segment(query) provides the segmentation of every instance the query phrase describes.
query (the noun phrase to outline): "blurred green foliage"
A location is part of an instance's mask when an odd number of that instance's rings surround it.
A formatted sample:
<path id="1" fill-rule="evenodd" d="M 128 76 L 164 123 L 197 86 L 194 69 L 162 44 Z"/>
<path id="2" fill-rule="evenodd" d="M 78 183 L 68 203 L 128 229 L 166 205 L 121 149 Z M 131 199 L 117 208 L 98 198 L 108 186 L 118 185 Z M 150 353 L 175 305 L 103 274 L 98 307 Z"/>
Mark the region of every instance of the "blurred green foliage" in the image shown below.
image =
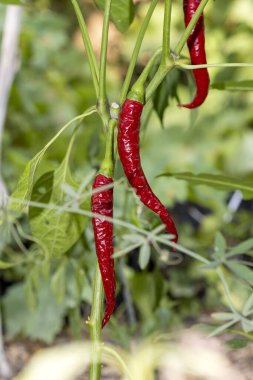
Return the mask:
<path id="1" fill-rule="evenodd" d="M 78 335 L 84 319 L 88 317 L 91 298 L 91 285 L 96 258 L 89 216 L 65 212 L 64 207 L 81 208 L 75 196 L 83 196 L 82 202 L 86 202 L 93 175 L 100 164 L 104 151 L 104 140 L 101 123 L 97 115 L 92 115 L 81 123 L 66 164 L 66 155 L 74 127 L 70 126 L 47 151 L 38 165 L 37 176 L 30 201 L 46 204 L 53 200 L 62 210 L 39 209 L 30 204 L 29 214 L 2 213 L 0 257 L 3 262 L 16 264 L 1 272 L 2 282 L 7 289 L 3 297 L 4 323 L 8 336 L 22 335 L 51 342 L 64 325 L 65 317 L 74 334 Z M 155 112 L 146 107 L 141 138 L 141 151 L 144 170 L 155 192 L 171 210 L 179 227 L 180 244 L 210 259 L 212 252 L 216 233 L 221 230 L 230 246 L 250 238 L 252 231 L 251 203 L 246 203 L 234 214 L 227 206 L 232 193 L 204 186 L 194 187 L 192 183 L 174 178 L 156 176 L 162 173 L 189 172 L 195 174 L 222 175 L 252 178 L 253 170 L 252 142 L 253 138 L 253 95 L 251 91 L 229 92 L 231 83 L 243 82 L 247 88 L 252 81 L 252 68 L 212 68 L 210 72 L 212 86 L 207 101 L 200 109 L 193 111 L 177 108 L 178 101 L 186 101 L 193 96 L 194 86 L 190 72 L 174 71 L 166 78 L 166 90 L 161 86 Z M 73 11 L 68 1 L 39 1 L 25 9 L 20 40 L 20 66 L 11 93 L 4 136 L 3 176 L 11 193 L 15 188 L 19 178 L 27 164 L 68 121 L 96 103 L 87 61 Z M 135 246 L 128 255 L 117 260 L 118 292 L 118 309 L 111 323 L 110 335 L 125 345 L 129 342 L 129 331 L 136 326 L 129 326 L 126 318 L 132 306 L 125 303 L 125 281 L 132 299 L 138 330 L 143 336 L 158 331 L 166 331 L 197 322 L 200 315 L 227 307 L 223 289 L 212 271 L 204 270 L 192 259 L 185 256 L 183 261 L 176 265 L 168 257 L 168 247 L 158 248 L 146 242 L 139 244 L 134 232 L 115 223 L 115 251 L 124 250 L 131 245 Z M 209 3 L 206 12 L 206 50 L 209 63 L 253 62 L 252 41 L 253 26 L 251 17 L 253 9 L 252 0 L 223 0 Z M 139 26 L 149 4 L 138 3 L 134 20 L 126 34 L 122 35 L 114 29 L 114 39 L 109 46 L 108 84 L 110 101 L 117 100 Z M 117 164 L 114 214 L 116 218 L 151 232 L 158 224 L 157 217 L 142 207 L 122 177 L 121 167 Z M 146 36 L 136 73 L 140 73 L 147 61 L 147 56 L 161 45 L 161 22 L 163 6 L 159 3 Z M 238 308 L 247 300 L 248 292 L 241 283 L 250 271 L 232 263 L 224 272 L 234 301 Z M 100 13 L 91 1 L 82 1 L 95 47 L 99 43 L 101 24 L 97 22 Z M 172 50 L 184 29 L 181 2 L 173 5 L 172 32 Z M 0 6 L 0 19 L 2 24 L 5 7 Z M 51 242 L 55 239 L 57 243 L 53 251 Z M 234 286 L 234 274 L 240 279 Z M 117 320 L 126 321 L 125 325 L 117 324 Z M 90 209 L 86 203 L 83 211 Z M 124 270 L 118 269 L 119 262 Z M 46 190 L 41 192 L 41 184 Z"/>

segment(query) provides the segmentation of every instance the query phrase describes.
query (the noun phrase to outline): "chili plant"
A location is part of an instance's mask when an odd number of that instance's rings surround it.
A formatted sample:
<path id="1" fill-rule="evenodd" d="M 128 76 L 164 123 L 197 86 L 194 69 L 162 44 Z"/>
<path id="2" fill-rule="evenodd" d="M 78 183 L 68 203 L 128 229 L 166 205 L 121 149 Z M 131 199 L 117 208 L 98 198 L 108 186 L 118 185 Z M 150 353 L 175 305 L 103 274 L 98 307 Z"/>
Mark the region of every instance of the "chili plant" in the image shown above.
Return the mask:
<path id="1" fill-rule="evenodd" d="M 52 257 L 56 258 L 70 249 L 84 231 L 87 218 L 92 218 L 96 251 L 98 259 L 94 279 L 91 316 L 88 321 L 92 345 L 92 354 L 90 370 L 90 380 L 99 380 L 101 372 L 101 328 L 107 324 L 115 308 L 115 289 L 114 258 L 121 257 L 136 248 L 140 248 L 140 267 L 145 268 L 149 259 L 151 246 L 160 254 L 160 245 L 164 245 L 175 251 L 170 257 L 177 251 L 201 262 L 205 270 L 210 269 L 215 271 L 223 286 L 231 312 L 213 315 L 217 320 L 225 320 L 226 324 L 214 331 L 215 334 L 240 322 L 246 332 L 252 332 L 252 296 L 246 303 L 242 313 L 238 312 L 231 301 L 228 285 L 223 274 L 224 267 L 235 274 L 242 280 L 248 280 L 248 275 L 244 263 L 234 263 L 230 258 L 253 246 L 251 239 L 245 246 L 236 248 L 226 255 L 223 240 L 219 235 L 216 242 L 218 247 L 211 260 L 179 245 L 177 227 L 163 203 L 153 192 L 147 180 L 141 165 L 139 143 L 139 132 L 143 107 L 153 106 L 158 87 L 166 81 L 168 77 L 177 75 L 179 69 L 193 70 L 196 87 L 196 96 L 191 103 L 181 105 L 187 108 L 195 108 L 201 106 L 204 101 L 208 101 L 209 77 L 207 68 L 222 66 L 206 63 L 204 40 L 204 11 L 209 0 L 185 0 L 182 5 L 185 18 L 185 28 L 182 26 L 182 34 L 177 43 L 172 44 L 171 35 L 172 0 L 164 0 L 163 5 L 164 13 L 161 46 L 151 54 L 145 67 L 135 82 L 137 65 L 144 39 L 152 16 L 158 4 L 158 0 L 151 0 L 147 12 L 139 29 L 125 78 L 116 98 L 112 99 L 108 90 L 107 73 L 108 34 L 111 20 L 121 32 L 126 33 L 134 16 L 134 5 L 132 0 L 121 1 L 115 0 L 94 1 L 103 12 L 103 20 L 100 56 L 98 60 L 95 54 L 84 16 L 77 0 L 71 0 L 79 25 L 85 48 L 91 76 L 97 100 L 96 104 L 66 124 L 53 138 L 27 165 L 9 202 L 8 210 L 14 223 L 23 211 L 28 211 L 31 224 L 33 239 L 48 260 Z M 105 153 L 93 183 L 92 193 L 80 190 L 71 176 L 69 168 L 69 160 L 74 140 L 82 122 L 93 114 L 99 115 L 105 139 Z M 166 233 L 160 234 L 161 226 L 149 232 L 133 224 L 113 218 L 113 202 L 114 172 L 117 155 L 117 149 L 127 179 L 144 205 L 159 216 L 164 225 Z M 41 173 L 40 163 L 48 150 L 66 129 L 74 123 L 75 125 L 67 152 L 59 168 L 54 172 Z M 114 255 L 113 240 L 113 224 L 133 231 L 135 235 L 130 238 L 132 245 L 119 249 Z M 173 177 L 203 184 L 222 186 L 231 190 L 231 183 L 225 177 L 219 178 L 218 185 L 213 177 L 208 181 L 207 177 L 195 177 L 186 173 L 175 173 Z M 66 190 L 77 195 L 78 211 L 66 197 Z M 50 183 L 50 191 L 39 195 L 40 184 Z M 189 49 L 190 65 L 181 53 L 186 43 Z M 63 228 L 56 236 L 52 236 L 52 227 L 61 223 Z M 17 263 L 1 263 L 2 268 L 21 264 L 22 260 Z M 38 232 L 42 225 L 44 229 L 43 239 L 37 239 Z M 106 309 L 103 317 L 103 288 L 106 302 Z M 243 64 L 232 63 L 223 65 L 228 67 L 243 66 Z M 234 184 L 233 189 L 241 188 L 239 184 Z M 118 139 L 114 138 L 118 126 Z M 165 172 L 164 177 L 172 174 Z M 82 190 L 86 188 L 86 182 Z"/>

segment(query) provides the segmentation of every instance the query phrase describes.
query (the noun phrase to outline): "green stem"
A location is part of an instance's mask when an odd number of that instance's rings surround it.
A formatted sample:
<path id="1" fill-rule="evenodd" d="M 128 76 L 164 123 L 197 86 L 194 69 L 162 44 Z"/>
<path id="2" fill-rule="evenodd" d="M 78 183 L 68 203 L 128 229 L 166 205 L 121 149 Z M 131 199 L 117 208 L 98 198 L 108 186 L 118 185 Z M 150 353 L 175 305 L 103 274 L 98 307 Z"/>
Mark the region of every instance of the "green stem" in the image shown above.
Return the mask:
<path id="1" fill-rule="evenodd" d="M 120 104 L 122 104 L 126 98 L 129 88 L 134 70 L 140 50 L 142 43 L 152 15 L 156 6 L 158 2 L 158 0 L 152 0 L 147 13 L 142 24 L 138 34 L 130 63 L 128 69 L 121 93 L 120 100 Z"/>
<path id="2" fill-rule="evenodd" d="M 109 125 L 107 133 L 106 142 L 106 148 L 105 157 L 101 165 L 100 171 L 105 175 L 111 178 L 113 176 L 114 168 L 114 130 L 117 124 L 117 120 L 116 119 L 112 119 L 109 121 Z"/>
<path id="3" fill-rule="evenodd" d="M 172 0 L 165 0 L 165 10 L 164 15 L 163 34 L 163 47 L 162 60 L 162 64 L 165 65 L 167 64 L 167 61 L 170 61 L 170 36 L 171 18 Z"/>
<path id="4" fill-rule="evenodd" d="M 232 67 L 230 68 L 237 67 L 253 67 L 253 64 L 247 63 L 225 63 L 209 64 L 191 65 L 185 64 L 178 62 L 176 62 L 176 66 L 184 69 L 188 69 L 190 70 L 194 69 L 209 68 L 227 68 Z"/>
<path id="5" fill-rule="evenodd" d="M 192 31 L 203 11 L 209 0 L 202 0 L 197 9 L 194 15 L 188 25 L 184 31 L 182 36 L 174 51 L 177 56 L 180 54 Z"/>
<path id="6" fill-rule="evenodd" d="M 98 104 L 100 113 L 106 129 L 108 125 L 108 111 L 106 93 L 106 67 L 107 55 L 108 43 L 109 23 L 110 19 L 111 1 L 113 0 L 106 0 L 105 3 L 104 17 L 102 35 L 101 50 L 100 59 L 99 82 L 99 87 Z"/>
<path id="7" fill-rule="evenodd" d="M 144 85 L 153 67 L 161 56 L 162 52 L 162 48 L 159 48 L 152 56 L 147 64 L 133 87 L 141 85 L 141 84 Z"/>
<path id="8" fill-rule="evenodd" d="M 89 380 L 100 380 L 101 370 L 101 335 L 102 317 L 103 295 L 103 290 L 102 281 L 98 264 L 97 263 L 95 271 L 95 276 L 93 286 L 93 291 L 92 304 L 91 317 L 89 322 L 90 330 L 90 336 L 92 348 L 91 349 L 91 358 L 90 373 Z"/>
<path id="9" fill-rule="evenodd" d="M 146 102 L 148 102 L 158 87 L 170 70 L 172 70 L 174 66 L 174 63 L 171 63 L 167 65 L 162 65 L 159 67 L 157 72 L 153 79 L 149 84 L 146 91 Z"/>
<path id="10" fill-rule="evenodd" d="M 79 6 L 77 0 L 71 0 L 78 20 L 83 40 L 84 44 L 87 54 L 92 77 L 95 90 L 96 94 L 97 97 L 98 95 L 99 90 L 98 81 L 98 67 L 97 62 L 93 48 L 91 42 L 87 29 L 84 19 Z"/>

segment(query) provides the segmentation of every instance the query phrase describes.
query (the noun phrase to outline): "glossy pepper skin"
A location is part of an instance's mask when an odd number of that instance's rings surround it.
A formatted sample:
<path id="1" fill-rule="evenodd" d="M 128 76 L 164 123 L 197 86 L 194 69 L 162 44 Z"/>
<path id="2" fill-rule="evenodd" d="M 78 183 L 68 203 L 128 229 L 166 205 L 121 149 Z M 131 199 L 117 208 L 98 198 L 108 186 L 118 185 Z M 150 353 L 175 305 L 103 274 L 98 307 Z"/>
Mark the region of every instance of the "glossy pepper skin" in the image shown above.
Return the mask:
<path id="1" fill-rule="evenodd" d="M 115 296 L 116 284 L 114 272 L 114 261 L 112 257 L 113 253 L 113 224 L 110 222 L 103 219 L 104 218 L 93 217 L 92 219 L 95 241 L 96 251 L 103 284 L 106 302 L 106 308 L 102 323 L 103 328 L 109 320 L 112 313 L 113 313 L 115 306 Z M 93 193 L 92 198 L 92 212 L 104 216 L 112 218 L 113 216 L 113 188 L 109 188 Z M 98 174 L 95 178 L 93 185 L 93 190 L 97 190 L 102 187 L 114 184 L 112 179 L 102 174 Z"/>
<path id="2" fill-rule="evenodd" d="M 191 33 L 191 34 L 187 41 L 189 51 L 192 65 L 205 64 L 207 63 L 206 58 L 205 47 L 204 24 L 203 12 Z M 199 107 L 205 100 L 208 94 L 210 80 L 209 79 L 208 70 L 205 68 L 193 70 L 194 75 L 196 84 L 196 94 L 192 102 L 188 104 L 180 105 L 183 107 L 191 109 Z M 187 26 L 192 18 L 198 7 L 201 0 L 184 0 L 183 4 L 184 12 L 185 26 Z"/>
<path id="3" fill-rule="evenodd" d="M 142 168 L 141 163 L 139 147 L 139 140 L 140 120 L 143 108 L 143 104 L 135 100 L 126 99 L 122 107 L 122 108 L 119 120 L 118 133 L 118 150 L 121 162 L 126 176 L 131 186 L 135 189 L 136 193 L 142 202 L 149 208 L 158 215 L 166 227 L 166 232 L 174 235 L 173 242 L 177 243 L 178 237 L 177 230 L 174 223 L 165 207 L 153 192 L 149 185 Z"/>

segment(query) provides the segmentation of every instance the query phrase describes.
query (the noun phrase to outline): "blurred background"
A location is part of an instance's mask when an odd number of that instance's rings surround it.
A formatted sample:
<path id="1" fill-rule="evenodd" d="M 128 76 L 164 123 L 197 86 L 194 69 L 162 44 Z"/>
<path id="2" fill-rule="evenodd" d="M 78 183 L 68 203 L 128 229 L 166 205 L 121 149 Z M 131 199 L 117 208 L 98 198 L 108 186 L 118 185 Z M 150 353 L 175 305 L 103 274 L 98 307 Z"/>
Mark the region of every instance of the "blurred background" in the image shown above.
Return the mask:
<path id="1" fill-rule="evenodd" d="M 178 103 L 185 103 L 194 97 L 194 82 L 190 71 L 174 70 L 167 78 L 157 93 L 155 111 L 148 104 L 144 113 L 141 135 L 141 151 L 143 167 L 153 189 L 170 210 L 178 227 L 181 245 L 209 259 L 214 251 L 215 237 L 224 236 L 228 246 L 236 245 L 252 236 L 252 200 L 242 200 L 239 192 L 220 191 L 206 186 L 193 186 L 188 182 L 171 177 L 156 177 L 162 173 L 176 173 L 180 172 L 220 174 L 253 180 L 253 91 L 239 91 L 232 83 L 242 81 L 253 81 L 253 68 L 213 68 L 209 70 L 211 86 L 207 101 L 196 111 L 177 108 Z M 208 340 L 204 338 L 216 327 L 211 313 L 226 311 L 228 307 L 222 284 L 212 270 L 204 270 L 196 260 L 179 254 L 168 259 L 168 248 L 137 244 L 139 237 L 132 231 L 115 225 L 115 251 L 124 253 L 116 261 L 117 289 L 117 310 L 103 333 L 103 339 L 123 356 L 137 378 L 182 380 L 195 379 L 252 379 L 252 328 L 244 337 L 236 327 L 220 337 Z M 96 259 L 90 219 L 85 220 L 84 232 L 70 246 L 49 258 L 38 249 L 39 234 L 24 213 L 14 220 L 2 207 L 0 237 L 0 261 L 16 264 L 8 266 L 0 265 L 1 317 L 5 354 L 11 371 L 4 372 L 1 379 L 14 378 L 22 380 L 39 379 L 38 374 L 49 362 L 56 366 L 53 379 L 75 379 L 86 370 L 89 334 L 88 327 L 85 323 L 89 315 L 92 295 L 92 280 Z M 26 165 L 68 121 L 96 103 L 95 95 L 79 27 L 70 0 L 38 0 L 22 9 L 20 32 L 18 39 L 18 54 L 15 59 L 15 75 L 8 102 L 2 144 L 1 176 L 9 194 L 13 192 Z M 221 0 L 208 3 L 205 14 L 206 51 L 208 63 L 253 62 L 253 4 L 251 0 Z M 91 182 L 104 154 L 104 141 L 100 119 L 95 115 L 84 120 L 72 150 L 69 167 L 78 187 L 90 189 Z M 135 1 L 135 15 L 128 30 L 123 34 L 111 23 L 109 39 L 107 79 L 109 99 L 117 102 L 139 27 L 149 5 L 148 1 Z M 143 208 L 124 179 L 121 167 L 117 162 L 114 216 L 146 230 L 151 230 L 160 225 L 156 216 Z M 159 2 L 153 15 L 135 71 L 136 78 L 141 72 L 150 56 L 161 44 L 162 32 L 163 2 Z M 50 148 L 40 164 L 39 173 L 57 170 L 65 156 L 72 131 L 67 130 Z M 95 51 L 99 58 L 102 20 L 102 13 L 91 0 L 80 0 Z M 234 305 L 239 309 L 250 294 L 253 275 L 248 275 L 248 286 L 225 270 L 226 279 Z M 176 46 L 184 27 L 183 20 L 182 1 L 173 2 L 171 46 Z M 108 355 L 102 379 L 118 379 L 120 375 L 115 362 Z M 36 376 L 27 370 L 15 378 L 35 353 L 56 345 L 55 351 L 44 351 L 34 365 Z M 3 36 L 7 6 L 0 3 L 0 40 Z M 195 364 L 185 348 L 190 346 L 200 360 Z M 68 374 L 62 370 L 63 356 L 73 371 Z M 66 199 L 72 199 L 72 189 L 66 186 Z M 210 374 L 210 362 L 217 364 L 217 371 Z M 247 254 L 248 269 L 252 264 L 252 251 Z M 142 363 L 150 363 L 150 371 L 145 373 Z M 188 58 L 186 47 L 182 53 Z M 199 369 L 199 361 L 206 364 Z M 224 82 L 231 84 L 224 89 Z M 175 366 L 179 357 L 183 360 Z"/>

